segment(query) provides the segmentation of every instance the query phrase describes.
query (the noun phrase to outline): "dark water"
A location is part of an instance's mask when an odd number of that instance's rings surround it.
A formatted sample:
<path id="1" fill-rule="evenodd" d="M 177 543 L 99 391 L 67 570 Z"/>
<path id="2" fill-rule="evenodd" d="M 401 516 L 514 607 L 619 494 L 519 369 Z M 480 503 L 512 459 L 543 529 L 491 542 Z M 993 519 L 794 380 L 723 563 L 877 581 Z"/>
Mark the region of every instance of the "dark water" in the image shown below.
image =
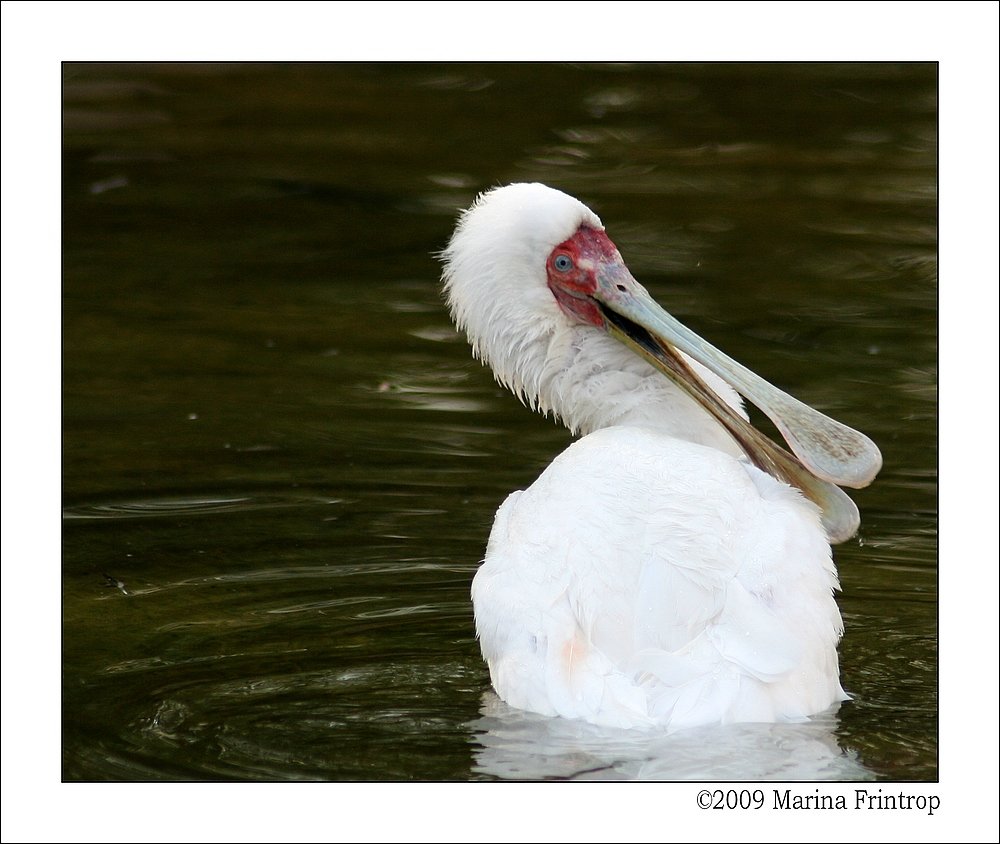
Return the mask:
<path id="1" fill-rule="evenodd" d="M 854 698 L 809 734 L 780 733 L 823 750 L 802 776 L 925 780 L 937 777 L 937 494 L 936 69 L 933 65 L 626 65 L 64 66 L 63 492 L 63 778 L 69 780 L 222 779 L 443 780 L 577 776 L 597 768 L 610 776 L 740 776 L 747 732 L 726 733 L 710 763 L 681 742 L 659 753 L 674 766 L 649 767 L 650 749 L 505 712 L 492 698 L 474 637 L 468 589 L 496 507 L 511 490 L 527 485 L 568 441 L 566 432 L 525 410 L 473 362 L 441 304 L 434 253 L 446 243 L 456 214 L 483 187 L 518 180 L 542 180 L 578 196 L 600 214 L 634 273 L 669 310 L 739 360 L 817 408 L 871 435 L 882 448 L 886 467 L 873 487 L 855 494 L 863 519 L 860 538 L 837 548 L 846 634 L 841 648 L 843 683 Z"/>

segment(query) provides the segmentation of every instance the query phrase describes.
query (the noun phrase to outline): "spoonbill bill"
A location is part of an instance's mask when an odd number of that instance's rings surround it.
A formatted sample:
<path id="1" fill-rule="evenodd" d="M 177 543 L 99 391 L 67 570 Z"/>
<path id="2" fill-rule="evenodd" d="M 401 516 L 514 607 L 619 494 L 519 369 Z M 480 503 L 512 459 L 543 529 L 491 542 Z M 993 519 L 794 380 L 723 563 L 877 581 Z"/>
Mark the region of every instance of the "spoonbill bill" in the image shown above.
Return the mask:
<path id="1" fill-rule="evenodd" d="M 864 487 L 881 468 L 881 455 L 872 440 L 792 398 L 714 348 L 661 309 L 630 273 L 597 215 L 575 198 L 541 184 L 513 184 L 483 193 L 461 216 L 442 258 L 444 289 L 453 319 L 495 377 L 531 407 L 556 418 L 581 437 L 559 455 L 527 490 L 513 492 L 499 508 L 472 591 L 477 633 L 496 693 L 512 707 L 613 727 L 679 729 L 715 723 L 800 721 L 846 698 L 839 680 L 837 646 L 844 627 L 833 594 L 839 582 L 829 546 L 856 534 L 859 510 L 839 486 Z M 780 447 L 750 425 L 740 395 L 770 417 L 792 451 Z"/>

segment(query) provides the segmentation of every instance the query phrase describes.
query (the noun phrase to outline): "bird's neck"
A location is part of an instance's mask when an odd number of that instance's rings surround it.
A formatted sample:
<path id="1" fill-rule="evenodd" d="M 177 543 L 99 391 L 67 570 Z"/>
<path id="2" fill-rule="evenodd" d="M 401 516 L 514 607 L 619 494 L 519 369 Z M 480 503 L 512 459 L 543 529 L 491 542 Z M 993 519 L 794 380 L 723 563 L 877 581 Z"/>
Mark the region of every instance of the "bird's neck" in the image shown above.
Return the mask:
<path id="1" fill-rule="evenodd" d="M 550 337 L 544 349 L 536 347 L 535 354 L 543 354 L 543 365 L 535 367 L 536 383 L 519 385 L 521 390 L 538 409 L 554 414 L 575 433 L 581 434 L 616 425 L 633 425 L 657 430 L 667 435 L 715 448 L 738 457 L 742 453 L 730 436 L 701 406 L 664 375 L 612 337 L 585 326 L 575 326 Z M 745 416 L 739 396 L 718 377 L 688 358 L 689 365 L 724 401 Z"/>

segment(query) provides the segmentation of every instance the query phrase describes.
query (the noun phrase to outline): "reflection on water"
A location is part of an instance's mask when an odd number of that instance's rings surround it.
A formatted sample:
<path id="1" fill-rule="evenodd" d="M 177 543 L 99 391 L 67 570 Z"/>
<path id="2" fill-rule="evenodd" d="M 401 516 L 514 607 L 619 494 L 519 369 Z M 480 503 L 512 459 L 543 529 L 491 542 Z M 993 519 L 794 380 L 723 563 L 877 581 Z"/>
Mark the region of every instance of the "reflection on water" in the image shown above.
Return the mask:
<path id="1" fill-rule="evenodd" d="M 667 733 L 602 728 L 563 718 L 548 718 L 510 708 L 491 691 L 484 696 L 482 717 L 474 721 L 475 771 L 503 779 L 556 780 L 677 780 L 727 781 L 758 780 L 782 781 L 867 780 L 875 777 L 858 759 L 856 753 L 840 749 L 835 735 L 838 725 L 836 708 L 801 724 L 740 724 Z"/>
<path id="2" fill-rule="evenodd" d="M 931 780 L 937 775 L 936 314 L 936 70 L 931 65 L 578 65 L 66 65 L 64 97 L 63 474 L 63 776 L 67 779 L 444 779 L 595 776 L 638 777 L 797 776 Z M 855 496 L 862 514 L 862 535 L 837 549 L 846 633 L 841 649 L 843 684 L 853 698 L 836 715 L 811 724 L 670 736 L 641 749 L 628 735 L 606 740 L 575 724 L 541 721 L 482 701 L 490 683 L 475 638 L 468 590 L 496 509 L 510 491 L 527 486 L 569 440 L 568 433 L 522 408 L 477 364 L 450 324 L 439 291 L 437 260 L 461 207 L 490 185 L 535 178 L 579 196 L 600 214 L 637 278 L 679 319 L 767 379 L 875 439 L 886 461 L 878 481 Z M 695 745 L 714 748 L 711 758 L 691 758 Z"/>

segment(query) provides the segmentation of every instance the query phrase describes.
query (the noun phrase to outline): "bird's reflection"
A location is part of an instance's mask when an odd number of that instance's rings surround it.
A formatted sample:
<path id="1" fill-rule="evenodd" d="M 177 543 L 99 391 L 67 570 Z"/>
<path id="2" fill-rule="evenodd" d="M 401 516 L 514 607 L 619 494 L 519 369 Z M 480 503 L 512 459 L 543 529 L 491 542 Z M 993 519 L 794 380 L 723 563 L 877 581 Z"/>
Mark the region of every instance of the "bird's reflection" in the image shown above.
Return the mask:
<path id="1" fill-rule="evenodd" d="M 484 695 L 480 718 L 470 723 L 474 748 L 473 772 L 505 779 L 538 780 L 856 781 L 874 778 L 851 751 L 842 750 L 835 737 L 838 705 L 800 724 L 749 723 L 689 729 L 671 733 L 598 727 L 579 720 L 542 716 L 508 707 L 492 690 Z"/>

